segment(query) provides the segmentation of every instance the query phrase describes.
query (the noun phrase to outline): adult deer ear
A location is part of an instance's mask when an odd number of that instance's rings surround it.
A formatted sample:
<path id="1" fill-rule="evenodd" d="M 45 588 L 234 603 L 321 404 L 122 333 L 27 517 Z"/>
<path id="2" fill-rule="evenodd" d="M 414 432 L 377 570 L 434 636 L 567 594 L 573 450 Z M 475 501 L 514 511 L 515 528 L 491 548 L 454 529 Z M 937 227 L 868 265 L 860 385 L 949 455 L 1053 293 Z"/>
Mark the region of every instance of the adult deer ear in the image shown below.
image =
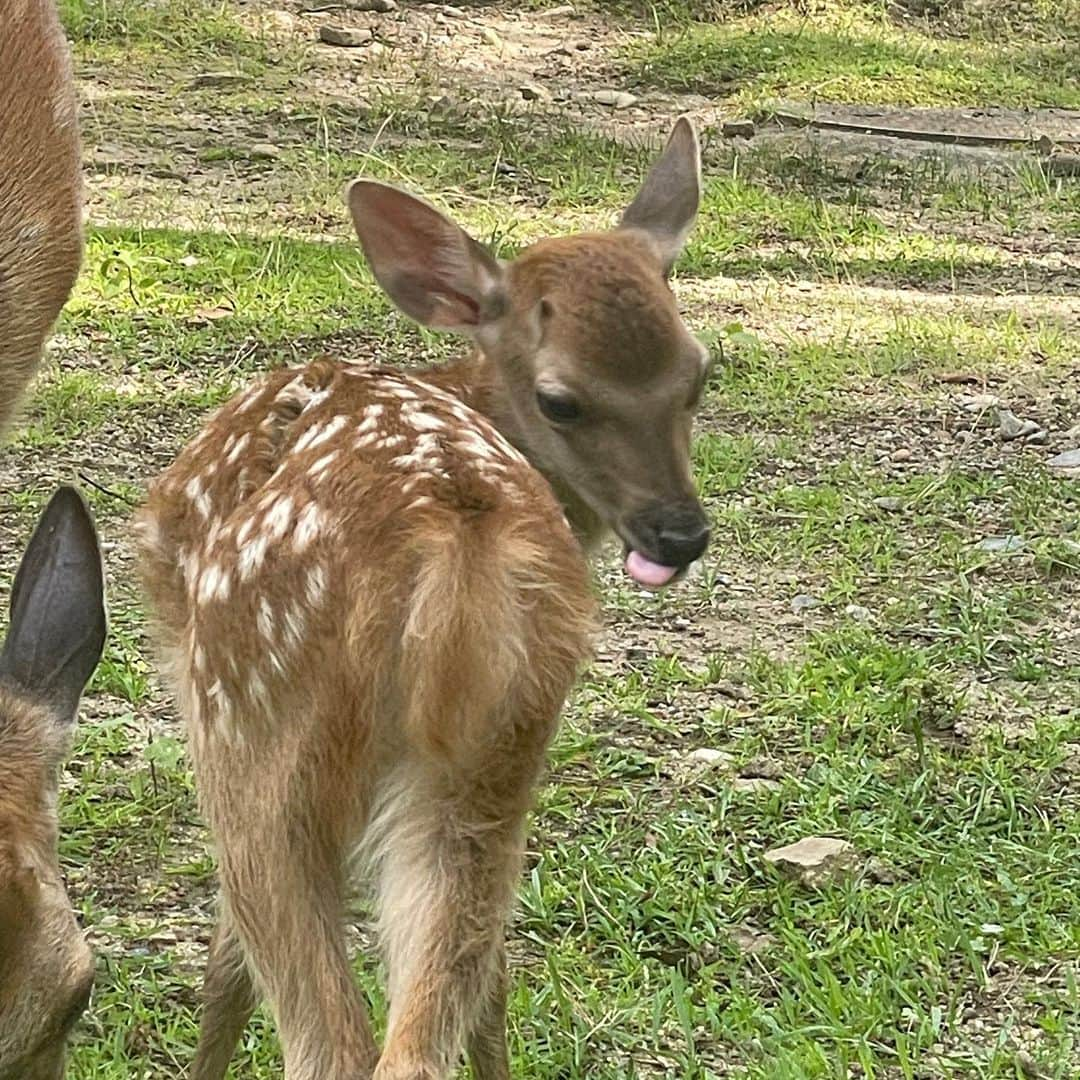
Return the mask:
<path id="1" fill-rule="evenodd" d="M 487 250 L 427 202 L 389 185 L 358 178 L 348 187 L 346 197 L 358 238 L 379 284 L 402 312 L 426 326 L 475 334 L 503 314 L 506 304 L 503 270 Z"/>
<path id="2" fill-rule="evenodd" d="M 86 504 L 74 487 L 59 487 L 43 512 L 16 573 L 11 596 L 9 631 L 0 656 L 0 674 L 51 708 L 64 725 L 73 720 L 86 683 L 100 659 L 106 633 L 102 562 L 94 525 Z"/>
<path id="3" fill-rule="evenodd" d="M 619 227 L 646 232 L 657 246 L 666 273 L 670 270 L 681 252 L 694 223 L 700 204 L 702 185 L 700 150 L 696 131 L 688 117 L 683 116 L 676 121 L 663 151 L 652 167 L 636 197 L 623 214 Z"/>

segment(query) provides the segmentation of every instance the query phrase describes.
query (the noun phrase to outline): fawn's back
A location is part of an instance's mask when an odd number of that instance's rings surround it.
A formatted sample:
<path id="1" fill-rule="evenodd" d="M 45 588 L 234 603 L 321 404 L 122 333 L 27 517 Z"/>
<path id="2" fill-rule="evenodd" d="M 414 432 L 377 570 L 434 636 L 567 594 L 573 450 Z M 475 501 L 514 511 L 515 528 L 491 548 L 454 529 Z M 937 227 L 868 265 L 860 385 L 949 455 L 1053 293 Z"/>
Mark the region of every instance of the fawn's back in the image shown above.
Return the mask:
<path id="1" fill-rule="evenodd" d="M 68 49 L 52 0 L 0 0 L 0 269 L 0 435 L 11 421 L 18 401 L 40 361 L 46 339 L 73 287 L 82 255 L 80 149 L 77 124 L 77 105 Z"/>
<path id="2" fill-rule="evenodd" d="M 187 687 L 196 738 L 203 727 L 238 743 L 281 736 L 274 722 L 251 723 L 293 707 L 319 718 L 362 698 L 346 737 L 365 746 L 383 741 L 389 754 L 404 738 L 420 750 L 466 760 L 472 751 L 466 717 L 485 716 L 522 674 L 541 685 L 556 671 L 562 685 L 584 652 L 582 634 L 591 606 L 581 552 L 548 485 L 485 418 L 425 378 L 389 369 L 362 368 L 321 361 L 303 369 L 276 372 L 223 408 L 156 483 L 143 516 L 145 576 L 167 639 L 175 672 Z M 540 615 L 560 620 L 560 632 L 547 641 Z"/>

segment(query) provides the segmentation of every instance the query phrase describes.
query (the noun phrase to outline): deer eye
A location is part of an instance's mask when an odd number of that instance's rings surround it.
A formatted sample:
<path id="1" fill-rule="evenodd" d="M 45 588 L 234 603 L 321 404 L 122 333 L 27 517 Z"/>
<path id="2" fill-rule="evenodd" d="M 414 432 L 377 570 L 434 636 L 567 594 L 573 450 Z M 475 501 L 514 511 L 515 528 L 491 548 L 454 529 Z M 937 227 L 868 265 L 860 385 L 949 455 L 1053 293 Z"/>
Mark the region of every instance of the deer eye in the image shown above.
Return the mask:
<path id="1" fill-rule="evenodd" d="M 579 420 L 581 416 L 581 409 L 577 402 L 572 398 L 562 395 L 556 395 L 541 391 L 537 391 L 536 397 L 539 410 L 546 419 L 555 424 L 568 424 Z"/>

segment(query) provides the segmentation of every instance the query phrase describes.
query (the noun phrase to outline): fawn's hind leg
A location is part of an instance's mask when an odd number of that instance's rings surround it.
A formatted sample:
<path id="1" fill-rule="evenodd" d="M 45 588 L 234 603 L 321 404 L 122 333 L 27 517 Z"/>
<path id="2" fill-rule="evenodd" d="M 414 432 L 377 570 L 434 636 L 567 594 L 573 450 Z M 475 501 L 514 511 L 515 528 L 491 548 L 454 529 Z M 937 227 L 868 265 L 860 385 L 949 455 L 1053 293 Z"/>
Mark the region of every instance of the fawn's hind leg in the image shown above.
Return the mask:
<path id="1" fill-rule="evenodd" d="M 493 799 L 489 805 L 478 805 L 475 795 L 485 780 L 425 776 L 422 768 L 398 781 L 373 822 L 378 844 L 380 928 L 389 974 L 390 1011 L 385 1045 L 374 1080 L 445 1080 L 453 1072 L 467 1038 L 478 1080 L 504 1080 L 508 1072 L 505 1042 L 505 975 L 504 934 L 519 870 L 527 802 L 518 791 L 512 800 Z"/>
<path id="2" fill-rule="evenodd" d="M 306 730 L 277 728 L 274 741 L 253 737 L 245 744 L 208 748 L 204 739 L 195 755 L 202 804 L 214 834 L 224 909 L 251 976 L 273 1011 L 283 1049 L 286 1080 L 369 1080 L 378 1055 L 361 994 L 350 965 L 344 932 L 345 852 L 354 833 L 358 802 L 350 755 L 331 753 Z M 207 1011 L 201 1042 L 209 1051 L 238 1025 L 237 1003 L 243 986 L 217 966 L 210 970 L 233 1013 Z M 329 740 L 338 734 L 312 725 Z M 253 721 L 240 730 L 255 728 Z"/>
<path id="3" fill-rule="evenodd" d="M 222 1080 L 240 1038 L 258 1002 L 258 995 L 238 937 L 230 919 L 227 907 L 223 902 L 211 942 L 203 986 L 203 1014 L 194 1063 L 191 1072 L 191 1080 Z"/>
<path id="4" fill-rule="evenodd" d="M 497 956 L 494 963 L 495 971 L 486 996 L 482 1000 L 472 1026 L 466 1037 L 467 1053 L 475 1080 L 510 1080 L 510 1066 L 506 1032 L 508 980 L 504 942 L 500 940 L 497 947 Z"/>

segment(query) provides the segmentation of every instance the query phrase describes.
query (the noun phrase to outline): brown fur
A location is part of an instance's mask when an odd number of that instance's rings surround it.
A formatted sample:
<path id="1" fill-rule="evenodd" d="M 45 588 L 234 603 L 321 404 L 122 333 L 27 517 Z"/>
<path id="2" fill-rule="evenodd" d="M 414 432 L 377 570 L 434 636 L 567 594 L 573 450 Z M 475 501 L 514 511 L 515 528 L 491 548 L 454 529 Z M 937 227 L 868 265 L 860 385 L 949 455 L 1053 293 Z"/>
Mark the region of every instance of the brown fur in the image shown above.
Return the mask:
<path id="1" fill-rule="evenodd" d="M 0 185 L 0 436 L 12 420 L 18 403 L 41 359 L 45 341 L 70 293 L 78 273 L 82 254 L 80 148 L 77 124 L 77 105 L 68 49 L 52 0 L 0 0 Z"/>
<path id="2" fill-rule="evenodd" d="M 675 500 L 700 514 L 688 471 L 690 418 L 703 373 L 703 351 L 684 328 L 663 276 L 696 210 L 699 181 L 696 138 L 684 121 L 630 212 L 631 225 L 615 233 L 539 243 L 505 269 L 437 212 L 405 194 L 370 184 L 353 199 L 354 218 L 377 277 L 403 309 L 431 325 L 468 330 L 479 345 L 471 359 L 420 374 L 323 362 L 274 373 L 224 406 L 153 486 L 138 522 L 142 578 L 158 620 L 165 668 L 186 717 L 201 803 L 217 843 L 221 888 L 220 920 L 211 946 L 194 1080 L 220 1080 L 259 994 L 266 995 L 280 1030 L 288 1080 L 446 1080 L 465 1047 L 477 1080 L 507 1080 L 505 926 L 521 861 L 525 816 L 563 703 L 587 652 L 594 611 L 582 546 L 641 511 Z M 388 1031 L 380 1054 L 351 975 L 341 925 L 344 894 L 357 867 L 374 886 L 390 999 Z M 556 380 L 588 403 L 579 430 L 555 431 L 537 411 L 537 387 Z"/>
<path id="3" fill-rule="evenodd" d="M 75 920 L 60 874 L 56 850 L 57 839 L 55 802 L 58 766 L 67 749 L 68 740 L 48 711 L 0 683 L 0 1078 L 16 1080 L 52 1079 L 60 1074 L 67 1030 L 81 1012 L 93 978 L 93 959 Z"/>

